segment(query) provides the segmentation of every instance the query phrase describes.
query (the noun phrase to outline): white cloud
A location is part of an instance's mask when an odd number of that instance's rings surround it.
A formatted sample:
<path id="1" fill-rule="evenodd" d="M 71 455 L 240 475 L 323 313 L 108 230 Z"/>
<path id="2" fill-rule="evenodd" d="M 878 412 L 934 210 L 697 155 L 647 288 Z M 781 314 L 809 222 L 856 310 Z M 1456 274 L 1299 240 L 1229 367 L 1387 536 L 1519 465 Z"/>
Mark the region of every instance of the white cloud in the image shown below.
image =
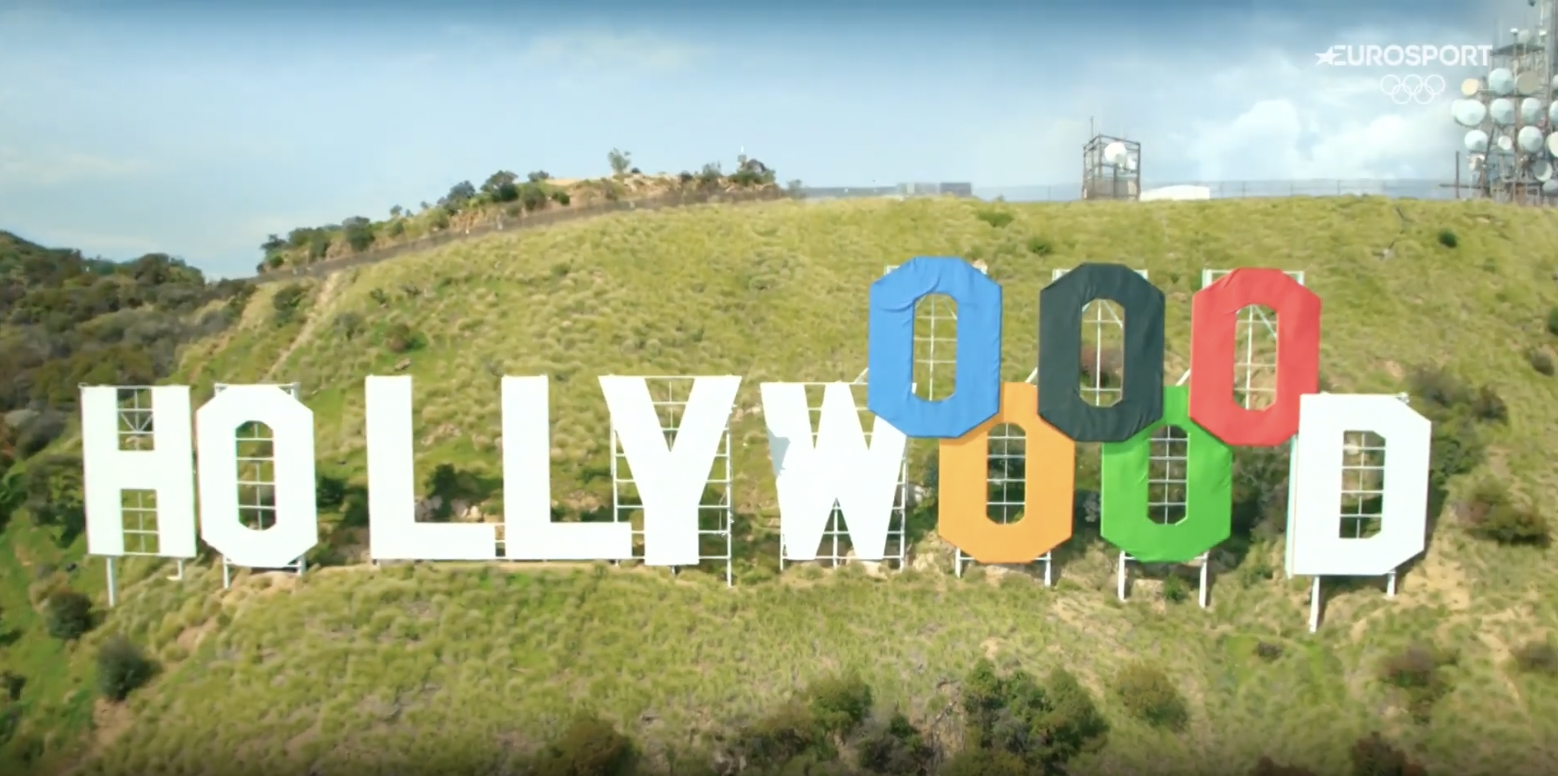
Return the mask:
<path id="1" fill-rule="evenodd" d="M 0 145 L 0 189 L 24 186 L 55 186 L 78 182 L 131 176 L 147 172 L 151 167 L 144 162 L 136 160 L 117 160 L 80 152 L 54 149 L 44 150 L 25 150 Z"/>
<path id="2" fill-rule="evenodd" d="M 1188 182 L 1359 179 L 1450 179 L 1459 135 L 1448 114 L 1456 77 L 1447 77 L 1449 92 L 1426 104 L 1398 104 L 1381 90 L 1382 69 L 1313 67 L 1311 55 L 1270 53 L 1236 60 L 1180 62 L 1176 67 L 1168 57 L 1127 69 L 1131 78 L 1097 78 L 1095 83 L 1124 83 L 1127 87 L 1103 90 L 1090 83 L 1069 93 L 1046 93 L 1047 112 L 989 126 L 978 134 L 973 155 L 976 182 L 994 187 L 1077 181 L 1081 176 L 1082 146 L 1088 136 L 1088 122 L 1075 117 L 1097 116 L 1097 133 L 1127 137 L 1143 144 L 1143 179 L 1149 184 Z"/>

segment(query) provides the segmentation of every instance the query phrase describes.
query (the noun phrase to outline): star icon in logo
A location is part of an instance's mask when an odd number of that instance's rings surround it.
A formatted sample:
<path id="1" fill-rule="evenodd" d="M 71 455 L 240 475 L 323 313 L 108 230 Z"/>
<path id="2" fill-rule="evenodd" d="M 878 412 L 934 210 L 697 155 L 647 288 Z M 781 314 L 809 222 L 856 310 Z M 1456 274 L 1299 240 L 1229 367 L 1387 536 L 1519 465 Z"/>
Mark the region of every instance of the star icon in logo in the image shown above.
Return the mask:
<path id="1" fill-rule="evenodd" d="M 1339 54 L 1334 46 L 1322 53 L 1316 54 L 1317 60 L 1317 64 L 1324 65 L 1336 65 Z"/>

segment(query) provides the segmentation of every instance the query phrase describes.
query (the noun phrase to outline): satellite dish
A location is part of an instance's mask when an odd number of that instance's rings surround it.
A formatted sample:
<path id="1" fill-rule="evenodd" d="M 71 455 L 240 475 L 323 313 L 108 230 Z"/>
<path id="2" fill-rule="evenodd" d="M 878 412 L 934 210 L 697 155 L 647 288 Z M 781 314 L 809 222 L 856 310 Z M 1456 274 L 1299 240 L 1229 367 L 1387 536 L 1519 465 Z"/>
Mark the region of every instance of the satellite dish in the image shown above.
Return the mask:
<path id="1" fill-rule="evenodd" d="M 1128 157 L 1128 151 L 1126 145 L 1122 142 L 1116 141 L 1108 144 L 1103 151 L 1103 156 L 1106 162 L 1110 164 L 1119 165 L 1124 163 Z"/>
<path id="2" fill-rule="evenodd" d="M 1558 157 L 1558 133 L 1554 133 L 1547 138 L 1546 145 L 1550 153 L 1551 153 Z"/>
<path id="3" fill-rule="evenodd" d="M 1504 153 L 1512 152 L 1514 145 L 1513 139 L 1507 135 L 1501 134 L 1495 139 L 1495 145 L 1498 151 Z"/>
<path id="4" fill-rule="evenodd" d="M 1551 163 L 1545 160 L 1537 160 L 1532 165 L 1531 169 L 1533 177 L 1537 180 L 1545 183 L 1551 179 L 1553 171 Z"/>
<path id="5" fill-rule="evenodd" d="M 1533 39 L 1534 36 L 1532 30 L 1528 29 L 1522 29 L 1517 31 L 1515 36 L 1517 44 L 1522 46 L 1529 45 Z"/>
<path id="6" fill-rule="evenodd" d="M 1522 95 L 1531 95 L 1536 93 L 1540 89 L 1541 83 L 1541 78 L 1536 72 L 1532 71 L 1521 72 L 1515 79 L 1514 84 L 1516 92 Z"/>
<path id="7" fill-rule="evenodd" d="M 1494 100 L 1489 106 L 1489 112 L 1495 124 L 1502 126 L 1508 126 L 1513 125 L 1516 111 L 1514 103 L 1511 99 L 1500 98 Z"/>
<path id="8" fill-rule="evenodd" d="M 1541 130 L 1533 126 L 1524 126 L 1519 131 L 1516 139 L 1520 149 L 1527 153 L 1535 153 L 1542 149 L 1544 140 Z"/>
<path id="9" fill-rule="evenodd" d="M 1543 106 L 1540 100 L 1531 97 L 1527 97 L 1522 100 L 1520 104 L 1520 115 L 1522 124 L 1534 124 L 1540 121 L 1544 113 Z"/>
<path id="10" fill-rule="evenodd" d="M 1479 79 L 1475 78 L 1469 78 L 1464 80 L 1461 86 L 1461 94 L 1468 98 L 1476 96 L 1482 90 L 1482 85 Z M 1555 91 L 1558 91 L 1558 77 L 1555 77 Z"/>
<path id="11" fill-rule="evenodd" d="M 1558 125 L 1558 103 L 1555 103 L 1549 106 L 1547 114 L 1549 123 L 1554 125 Z"/>
<path id="12" fill-rule="evenodd" d="M 1475 153 L 1485 151 L 1488 147 L 1489 137 L 1485 131 L 1478 129 L 1473 129 L 1466 134 L 1464 139 L 1465 147 L 1470 151 Z"/>
<path id="13" fill-rule="evenodd" d="M 1558 180 L 1552 180 L 1550 179 L 1542 183 L 1542 193 L 1548 196 L 1558 195 Z"/>
<path id="14" fill-rule="evenodd" d="M 1481 124 L 1487 115 L 1487 107 L 1475 100 L 1456 100 L 1451 106 L 1452 116 L 1458 125 L 1468 128 L 1473 128 Z M 1557 102 L 1554 107 L 1558 107 Z"/>
<path id="15" fill-rule="evenodd" d="M 1511 71 L 1505 68 L 1498 68 L 1491 71 L 1487 78 L 1488 89 L 1498 96 L 1507 96 L 1513 92 L 1515 79 Z"/>

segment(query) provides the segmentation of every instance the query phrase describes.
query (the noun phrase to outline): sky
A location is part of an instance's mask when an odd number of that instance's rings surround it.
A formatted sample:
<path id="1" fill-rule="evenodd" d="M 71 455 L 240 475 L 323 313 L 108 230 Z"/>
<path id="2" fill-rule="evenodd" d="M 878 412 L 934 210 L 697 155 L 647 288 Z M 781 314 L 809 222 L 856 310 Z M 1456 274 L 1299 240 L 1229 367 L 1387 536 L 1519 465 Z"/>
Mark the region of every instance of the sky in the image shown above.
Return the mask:
<path id="1" fill-rule="evenodd" d="M 1082 146 L 1094 130 L 1139 141 L 1147 184 L 1229 180 L 1452 179 L 1463 132 L 1449 119 L 1449 104 L 1462 80 L 1487 70 L 1477 65 L 1326 66 L 1316 56 L 1332 46 L 1488 45 L 1501 30 L 1535 20 L 1525 0 L 1124 0 L 1110 4 L 1073 0 L 898 0 L 599 1 L 383 0 L 0 0 L 0 228 L 44 244 L 121 260 L 162 251 L 223 277 L 251 275 L 267 235 L 435 200 L 462 179 L 479 183 L 497 169 L 577 178 L 605 175 L 609 150 L 623 148 L 645 172 L 695 170 L 714 160 L 730 169 L 741 149 L 791 179 L 817 186 L 889 185 L 905 181 L 969 181 L 981 190 L 1079 182 Z M 1450 89 L 1427 103 L 1396 104 L 1380 90 L 1383 75 L 1441 75 Z"/>

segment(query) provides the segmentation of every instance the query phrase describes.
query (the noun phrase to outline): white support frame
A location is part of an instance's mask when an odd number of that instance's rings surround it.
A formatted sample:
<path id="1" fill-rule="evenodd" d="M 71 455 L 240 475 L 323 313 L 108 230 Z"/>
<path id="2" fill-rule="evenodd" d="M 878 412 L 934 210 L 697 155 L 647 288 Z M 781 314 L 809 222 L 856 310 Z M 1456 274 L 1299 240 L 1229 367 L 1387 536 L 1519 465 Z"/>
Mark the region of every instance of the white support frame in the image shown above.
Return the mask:
<path id="1" fill-rule="evenodd" d="M 716 560 L 724 562 L 726 587 L 733 587 L 733 542 L 734 498 L 732 453 L 733 449 L 730 422 L 727 417 L 719 448 L 713 463 L 713 474 L 707 481 L 704 494 L 706 500 L 710 486 L 719 490 L 718 500 L 713 505 L 700 500 L 699 512 L 700 561 Z M 694 380 L 694 376 L 644 376 L 650 395 L 668 443 L 673 442 Z M 617 431 L 611 430 L 610 474 L 612 482 L 612 521 L 618 523 L 632 523 L 633 514 L 642 508 Z M 723 541 L 723 554 L 703 554 L 704 539 L 711 536 Z M 703 517 L 708 512 L 717 515 L 717 526 L 705 529 Z M 635 547 L 644 535 L 643 529 L 632 529 Z M 664 385 L 663 398 L 657 398 L 655 386 L 657 382 Z M 685 393 L 678 399 L 678 383 L 686 383 Z M 672 567 L 673 574 L 680 572 L 678 567 Z"/>
<path id="2" fill-rule="evenodd" d="M 927 400 L 937 400 L 936 368 L 938 364 L 952 366 L 955 370 L 956 360 L 956 310 L 946 299 L 929 299 L 929 304 L 916 304 L 916 324 L 921 317 L 930 323 L 928 336 L 922 337 L 916 332 L 913 336 L 915 355 L 915 367 L 926 367 Z M 953 354 L 952 358 L 937 358 L 937 343 L 950 344 Z M 943 321 L 951 321 L 953 325 L 952 336 L 944 336 L 937 324 Z M 869 369 L 865 369 L 857 376 L 854 382 L 860 385 L 868 381 Z M 883 277 L 890 273 L 900 265 L 884 265 Z M 923 343 L 927 350 L 925 359 L 919 358 L 919 346 Z M 981 273 L 988 275 L 988 269 L 982 265 L 972 264 Z M 914 384 L 917 391 L 918 379 Z"/>
<path id="3" fill-rule="evenodd" d="M 274 487 L 274 482 L 259 479 L 258 470 L 263 463 L 274 461 L 274 447 L 271 456 L 249 457 L 238 455 L 237 460 L 240 469 L 237 484 L 240 488 L 246 485 L 258 487 L 268 485 Z M 265 385 L 279 388 L 288 393 L 295 399 L 301 400 L 300 383 L 263 383 L 243 385 Z M 221 557 L 223 589 L 230 589 L 232 580 L 232 570 L 234 566 L 225 555 Z M 301 556 L 292 562 L 277 569 L 294 570 L 300 578 L 304 575 L 307 568 L 305 559 Z M 273 441 L 273 437 L 260 435 L 264 432 L 256 432 L 255 436 L 235 437 L 235 443 Z M 246 465 L 254 465 L 256 473 L 255 479 L 245 479 L 243 473 Z M 235 384 L 215 383 L 214 392 L 219 393 Z M 256 509 L 266 509 L 260 505 L 247 505 L 240 503 L 240 520 L 245 508 Z M 262 520 L 261 529 L 266 527 Z"/>
<path id="4" fill-rule="evenodd" d="M 898 495 L 892 508 L 887 535 L 887 546 L 883 562 L 894 561 L 899 571 L 906 567 L 908 556 L 907 507 L 910 491 L 908 480 L 908 457 L 906 449 L 900 463 L 897 485 Z M 841 542 L 848 543 L 848 536 L 840 504 L 835 500 L 816 556 L 808 561 L 793 562 L 829 562 L 830 567 L 836 568 L 850 559 Z M 857 393 L 856 405 L 860 414 L 864 440 L 869 448 L 872 437 L 872 426 L 875 418 Z M 808 413 L 811 424 L 812 443 L 815 447 L 820 424 L 821 404 L 814 405 L 808 396 Z M 781 531 L 779 558 L 779 568 L 781 573 L 790 559 Z M 828 383 L 804 383 L 805 388 L 825 389 Z M 868 384 L 862 379 L 851 383 L 851 388 L 864 387 Z"/>
<path id="5" fill-rule="evenodd" d="M 1349 487 L 1347 483 L 1347 472 L 1383 472 L 1383 462 L 1376 466 L 1366 463 L 1370 453 L 1381 454 L 1385 452 L 1383 445 L 1375 446 L 1366 444 L 1368 432 L 1347 432 L 1348 436 L 1358 434 L 1355 438 L 1360 440 L 1353 452 L 1363 458 L 1365 463 L 1361 465 L 1349 465 L 1343 456 L 1341 496 L 1344 502 L 1349 496 L 1360 498 L 1359 511 L 1349 513 L 1341 510 L 1338 515 L 1345 525 L 1346 521 L 1353 521 L 1356 530 L 1351 538 L 1363 538 L 1361 529 L 1364 521 L 1382 519 L 1382 514 L 1361 512 L 1361 499 L 1371 496 L 1384 496 L 1383 491 L 1367 487 L 1360 475 L 1357 487 Z M 1314 576 L 1311 582 L 1309 630 L 1312 634 L 1319 628 L 1323 604 L 1322 577 Z M 1386 574 L 1386 598 L 1396 598 L 1399 569 L 1394 569 Z M 1403 393 L 1395 396 L 1404 403 L 1410 405 L 1410 395 Z M 1290 482 L 1290 499 L 1295 485 Z M 1339 511 L 1343 505 L 1338 504 Z"/>
<path id="6" fill-rule="evenodd" d="M 147 541 L 158 542 L 156 492 L 126 490 L 121 493 L 120 506 L 120 522 L 125 548 L 121 557 L 162 557 L 156 549 L 147 550 Z M 120 443 L 120 449 L 150 449 L 136 444 L 126 448 L 123 441 L 127 438 L 144 438 L 149 441 L 154 439 L 151 385 L 112 385 L 115 390 L 118 408 L 116 433 Z M 105 567 L 108 607 L 115 607 L 118 601 L 116 556 L 105 556 Z M 184 577 L 184 559 L 175 559 L 176 571 L 169 581 L 181 581 Z M 136 519 L 136 528 L 123 527 L 126 519 L 133 513 Z M 132 537 L 137 540 L 136 549 L 130 549 Z M 134 505 L 125 503 L 134 492 Z M 153 502 L 149 505 L 145 504 L 148 492 Z M 82 383 L 78 388 L 93 387 Z M 148 513 L 152 524 L 146 525 Z"/>

